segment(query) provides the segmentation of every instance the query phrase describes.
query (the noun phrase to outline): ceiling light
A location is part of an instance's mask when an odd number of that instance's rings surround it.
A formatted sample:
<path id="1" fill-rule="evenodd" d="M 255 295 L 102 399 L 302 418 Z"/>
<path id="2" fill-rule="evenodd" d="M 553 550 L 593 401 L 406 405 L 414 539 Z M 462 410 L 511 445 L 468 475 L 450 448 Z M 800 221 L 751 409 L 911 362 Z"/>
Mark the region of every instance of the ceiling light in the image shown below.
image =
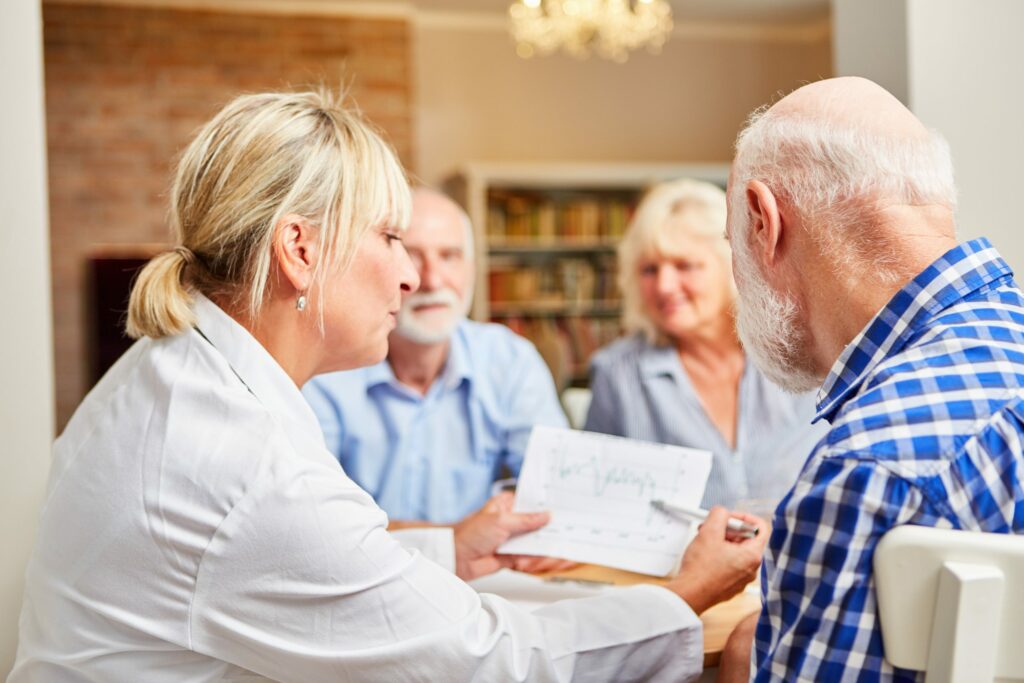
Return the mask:
<path id="1" fill-rule="evenodd" d="M 517 0 L 510 5 L 511 32 L 516 44 L 517 55 L 526 58 L 539 54 L 544 55 L 562 49 L 575 57 L 584 58 L 595 52 L 601 56 L 619 62 L 626 62 L 630 51 L 643 47 L 658 53 L 673 29 L 671 9 L 666 0 Z"/>

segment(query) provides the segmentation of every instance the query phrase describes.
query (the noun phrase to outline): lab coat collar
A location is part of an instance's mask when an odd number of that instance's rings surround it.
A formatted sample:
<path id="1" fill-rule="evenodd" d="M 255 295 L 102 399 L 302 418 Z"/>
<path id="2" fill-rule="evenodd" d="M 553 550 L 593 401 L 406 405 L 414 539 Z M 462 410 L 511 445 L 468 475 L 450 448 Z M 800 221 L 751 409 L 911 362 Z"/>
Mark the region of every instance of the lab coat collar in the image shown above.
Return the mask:
<path id="1" fill-rule="evenodd" d="M 223 356 L 234 372 L 254 396 L 272 413 L 282 418 L 289 433 L 302 439 L 312 439 L 320 448 L 324 446 L 321 429 L 313 411 L 303 397 L 299 389 L 270 353 L 241 325 L 214 303 L 202 294 L 197 294 L 193 305 L 197 331 Z"/>

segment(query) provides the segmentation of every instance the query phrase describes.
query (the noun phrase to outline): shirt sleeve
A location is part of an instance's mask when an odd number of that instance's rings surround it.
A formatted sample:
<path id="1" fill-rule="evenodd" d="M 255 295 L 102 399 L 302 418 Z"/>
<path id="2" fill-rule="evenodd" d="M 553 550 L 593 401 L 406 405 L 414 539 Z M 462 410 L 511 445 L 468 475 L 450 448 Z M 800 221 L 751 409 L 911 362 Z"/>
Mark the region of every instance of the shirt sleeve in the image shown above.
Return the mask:
<path id="1" fill-rule="evenodd" d="M 756 630 L 753 657 L 754 681 L 916 680 L 915 673 L 893 668 L 885 661 L 878 624 L 872 562 L 875 547 L 885 532 L 897 525 L 910 522 L 940 525 L 919 490 L 878 462 L 850 457 L 818 457 L 809 465 L 775 516 L 769 548 L 762 571 L 764 606 Z"/>
<path id="2" fill-rule="evenodd" d="M 505 462 L 514 477 L 519 475 L 530 434 L 534 426 L 568 427 L 568 422 L 559 400 L 553 379 L 541 356 L 529 342 L 525 342 L 511 360 L 508 369 L 509 383 L 506 398 L 507 411 L 506 454 Z"/>
<path id="3" fill-rule="evenodd" d="M 592 397 L 588 410 L 584 426 L 584 430 L 620 436 L 625 436 L 622 411 L 619 405 L 620 399 L 619 390 L 608 367 L 596 363 L 591 365 L 590 374 L 590 382 Z"/>
<path id="4" fill-rule="evenodd" d="M 417 551 L 454 574 L 456 570 L 454 540 L 454 531 L 452 527 L 414 527 L 390 531 L 391 535 L 405 548 L 410 551 Z"/>
<path id="5" fill-rule="evenodd" d="M 311 407 L 321 427 L 325 444 L 328 450 L 338 459 L 342 458 L 342 448 L 345 437 L 345 426 L 340 404 L 333 398 L 330 386 L 330 375 L 324 375 L 310 380 L 302 389 L 302 394 Z"/>
<path id="6" fill-rule="evenodd" d="M 190 614 L 190 648 L 282 682 L 349 680 L 368 681 L 556 681 L 585 680 L 648 681 L 693 680 L 702 666 L 702 628 L 699 620 L 680 598 L 660 587 L 641 587 L 611 591 L 605 595 L 553 604 L 531 614 L 495 596 L 481 595 L 423 555 L 404 548 L 385 528 L 386 516 L 350 480 L 276 461 L 231 511 L 205 553 Z"/>

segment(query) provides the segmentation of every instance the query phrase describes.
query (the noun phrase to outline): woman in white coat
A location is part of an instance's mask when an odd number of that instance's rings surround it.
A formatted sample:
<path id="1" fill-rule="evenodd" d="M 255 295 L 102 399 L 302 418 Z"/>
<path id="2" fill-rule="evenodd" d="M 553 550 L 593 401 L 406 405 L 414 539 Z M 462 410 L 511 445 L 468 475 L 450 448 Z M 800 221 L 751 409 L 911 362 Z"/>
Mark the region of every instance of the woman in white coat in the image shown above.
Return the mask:
<path id="1" fill-rule="evenodd" d="M 510 563 L 494 551 L 508 536 L 544 525 L 546 515 L 513 515 L 501 497 L 455 528 L 388 533 L 386 515 L 339 469 L 299 388 L 314 374 L 374 363 L 384 358 L 402 294 L 416 289 L 417 278 L 400 241 L 409 210 L 409 189 L 392 151 L 367 125 L 324 93 L 246 95 L 232 102 L 200 131 L 181 159 L 172 191 L 171 222 L 178 246 L 148 263 L 132 291 L 127 330 L 139 340 L 88 395 L 55 445 L 53 465 L 36 548 L 28 568 L 17 661 L 9 681 L 313 681 L 682 680 L 697 674 L 702 663 L 699 611 L 739 590 L 758 566 L 763 541 L 726 542 L 724 510 L 716 509 L 685 556 L 680 576 L 666 587 L 642 586 L 527 613 L 496 597 L 478 594 L 461 581 Z"/>

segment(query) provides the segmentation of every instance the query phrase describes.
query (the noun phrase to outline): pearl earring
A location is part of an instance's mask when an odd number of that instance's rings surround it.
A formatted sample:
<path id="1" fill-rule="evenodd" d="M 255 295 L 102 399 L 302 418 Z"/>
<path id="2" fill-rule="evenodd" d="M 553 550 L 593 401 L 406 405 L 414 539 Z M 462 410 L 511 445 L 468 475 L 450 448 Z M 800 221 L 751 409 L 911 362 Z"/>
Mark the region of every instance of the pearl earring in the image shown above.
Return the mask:
<path id="1" fill-rule="evenodd" d="M 307 304 L 307 300 L 305 294 L 300 294 L 297 299 L 296 304 L 296 309 L 301 312 L 305 309 Z"/>

